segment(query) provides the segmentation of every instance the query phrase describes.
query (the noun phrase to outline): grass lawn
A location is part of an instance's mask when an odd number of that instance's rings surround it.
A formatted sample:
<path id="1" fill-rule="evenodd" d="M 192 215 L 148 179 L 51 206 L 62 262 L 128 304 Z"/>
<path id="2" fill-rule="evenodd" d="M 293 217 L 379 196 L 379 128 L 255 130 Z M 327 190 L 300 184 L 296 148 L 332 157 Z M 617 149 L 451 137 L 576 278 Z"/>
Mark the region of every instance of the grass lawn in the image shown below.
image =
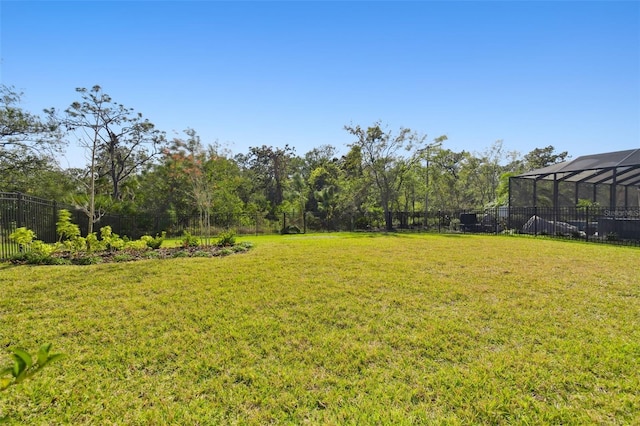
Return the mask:
<path id="1" fill-rule="evenodd" d="M 219 258 L 186 258 L 84 266 L 0 266 L 0 366 L 11 364 L 6 347 L 23 346 L 33 353 L 42 343 L 53 342 L 52 352 L 63 352 L 67 356 L 26 382 L 0 393 L 0 414 L 13 424 L 348 424 L 640 424 L 640 249 L 520 237 L 424 235 L 321 234 L 298 236 L 250 237 L 255 246 L 249 253 Z"/>

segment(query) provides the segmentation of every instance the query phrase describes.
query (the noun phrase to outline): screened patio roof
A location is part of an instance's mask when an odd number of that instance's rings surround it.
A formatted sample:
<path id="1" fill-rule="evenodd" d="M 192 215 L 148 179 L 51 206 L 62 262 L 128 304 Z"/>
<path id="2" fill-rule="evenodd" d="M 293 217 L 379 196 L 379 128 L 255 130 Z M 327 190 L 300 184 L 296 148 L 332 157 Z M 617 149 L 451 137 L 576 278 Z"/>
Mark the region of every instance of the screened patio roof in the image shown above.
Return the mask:
<path id="1" fill-rule="evenodd" d="M 582 156 L 570 161 L 560 163 L 521 174 L 514 177 L 524 179 L 563 181 L 601 185 L 640 186 L 640 148 L 630 150 Z"/>

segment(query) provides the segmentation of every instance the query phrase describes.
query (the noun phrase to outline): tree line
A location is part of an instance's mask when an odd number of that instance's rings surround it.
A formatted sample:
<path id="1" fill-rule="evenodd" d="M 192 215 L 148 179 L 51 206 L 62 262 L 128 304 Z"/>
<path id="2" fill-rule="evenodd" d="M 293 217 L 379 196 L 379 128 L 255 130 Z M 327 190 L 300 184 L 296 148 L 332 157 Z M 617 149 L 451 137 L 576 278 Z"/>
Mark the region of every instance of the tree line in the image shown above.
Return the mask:
<path id="1" fill-rule="evenodd" d="M 567 151 L 557 153 L 552 145 L 536 149 L 524 155 L 506 149 L 502 141 L 496 141 L 482 152 L 456 151 L 446 148 L 446 135 L 430 138 L 409 128 L 391 129 L 380 121 L 366 125 L 345 125 L 344 129 L 352 138 L 345 155 L 338 155 L 338 148 L 328 143 L 300 155 L 292 146 L 277 147 L 257 144 L 244 153 L 233 154 L 216 143 L 203 144 L 195 129 L 188 128 L 179 136 L 170 138 L 140 113 L 115 101 L 98 86 L 75 89 L 78 99 L 63 110 L 45 109 L 41 117 L 20 107 L 21 93 L 4 84 L 0 89 L 0 192 L 17 192 L 67 202 L 86 213 L 91 227 L 106 213 L 170 215 L 176 217 L 198 215 L 204 223 L 211 214 L 251 213 L 274 219 L 284 212 L 312 210 L 327 228 L 346 215 L 380 214 L 387 218 L 390 211 L 419 212 L 460 209 L 475 209 L 508 204 L 508 176 L 563 161 L 568 157 Z M 87 163 L 83 168 L 64 168 L 57 159 L 72 143 L 83 149 Z"/>

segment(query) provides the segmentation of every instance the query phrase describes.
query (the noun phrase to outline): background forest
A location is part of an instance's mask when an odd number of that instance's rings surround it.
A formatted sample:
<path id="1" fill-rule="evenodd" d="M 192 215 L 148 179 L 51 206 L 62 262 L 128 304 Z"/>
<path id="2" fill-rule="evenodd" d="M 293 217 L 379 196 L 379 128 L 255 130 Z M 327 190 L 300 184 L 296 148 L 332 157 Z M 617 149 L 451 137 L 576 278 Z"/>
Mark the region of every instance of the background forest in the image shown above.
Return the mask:
<path id="1" fill-rule="evenodd" d="M 71 204 L 86 214 L 91 225 L 107 213 L 167 215 L 174 217 L 198 215 L 248 213 L 276 219 L 282 212 L 311 211 L 330 229 L 332 220 L 346 215 L 381 214 L 392 211 L 415 212 L 483 208 L 508 204 L 508 176 L 566 160 L 568 152 L 556 153 L 554 146 L 545 146 L 524 154 L 506 149 L 502 141 L 496 141 L 481 152 L 448 150 L 446 135 L 428 137 L 408 128 L 390 129 L 382 122 L 344 125 L 354 141 L 346 147 L 323 145 L 301 154 L 289 144 L 281 147 L 261 145 L 259 140 L 245 153 L 232 153 L 215 143 L 203 143 L 195 129 L 188 128 L 180 135 L 170 138 L 140 113 L 115 101 L 98 86 L 76 89 L 77 100 L 63 109 L 50 108 L 38 115 L 20 108 L 21 93 L 8 86 L 0 86 L 0 191 L 22 193 Z M 71 146 L 81 147 L 87 162 L 84 168 L 63 168 L 58 158 Z"/>

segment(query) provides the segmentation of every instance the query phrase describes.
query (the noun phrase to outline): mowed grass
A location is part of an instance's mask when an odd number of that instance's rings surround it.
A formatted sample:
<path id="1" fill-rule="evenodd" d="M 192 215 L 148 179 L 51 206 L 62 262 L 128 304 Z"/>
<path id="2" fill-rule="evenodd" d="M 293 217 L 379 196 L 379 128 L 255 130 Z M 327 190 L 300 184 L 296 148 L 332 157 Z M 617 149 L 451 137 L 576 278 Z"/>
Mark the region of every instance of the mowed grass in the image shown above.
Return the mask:
<path id="1" fill-rule="evenodd" d="M 22 346 L 34 350 L 46 341 L 68 356 L 29 381 L 0 393 L 0 414 L 16 424 L 527 424 L 640 424 L 640 249 L 565 242 L 543 239 L 485 236 L 327 234 L 248 238 L 256 245 L 249 253 L 221 258 L 192 258 L 87 266 L 39 267 L 3 267 L 0 271 L 0 347 Z M 9 365 L 8 354 L 0 359 Z"/>

